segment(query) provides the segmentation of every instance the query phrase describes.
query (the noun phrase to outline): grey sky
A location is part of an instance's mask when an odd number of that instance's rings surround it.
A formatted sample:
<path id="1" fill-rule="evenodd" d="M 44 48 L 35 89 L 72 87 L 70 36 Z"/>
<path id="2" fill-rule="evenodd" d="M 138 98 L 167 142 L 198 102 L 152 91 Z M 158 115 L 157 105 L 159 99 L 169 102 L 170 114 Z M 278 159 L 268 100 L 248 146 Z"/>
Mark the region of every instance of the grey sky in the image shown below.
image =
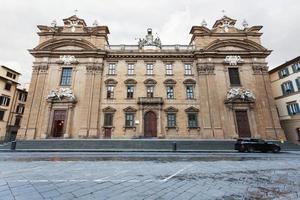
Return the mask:
<path id="1" fill-rule="evenodd" d="M 62 19 L 73 15 L 75 8 L 79 10 L 77 15 L 85 20 L 88 25 L 91 25 L 96 18 L 100 25 L 107 25 L 110 30 L 109 40 L 110 44 L 136 44 L 135 38 L 144 36 L 147 27 L 152 27 L 154 32 L 158 34 L 161 39 L 163 44 L 188 44 L 190 39 L 189 31 L 193 25 L 199 25 L 204 18 L 207 22 L 210 29 L 214 22 L 222 16 L 222 10 L 226 11 L 226 15 L 237 20 L 237 26 L 241 26 L 243 19 L 247 20 L 250 26 L 255 25 L 264 25 L 263 31 L 262 45 L 274 51 L 268 59 L 270 68 L 278 65 L 299 55 L 300 51 L 300 25 L 299 27 L 300 14 L 299 10 L 300 4 L 299 0 L 226 0 L 108 0 L 0 0 L 0 22 L 1 26 L 0 37 L 0 64 L 5 65 L 21 72 L 23 76 L 20 82 L 25 83 L 30 81 L 32 63 L 33 59 L 27 50 L 36 46 L 38 42 L 37 30 L 36 25 L 40 24 L 45 25 L 50 25 L 52 20 L 56 18 L 58 25 L 62 25 Z"/>

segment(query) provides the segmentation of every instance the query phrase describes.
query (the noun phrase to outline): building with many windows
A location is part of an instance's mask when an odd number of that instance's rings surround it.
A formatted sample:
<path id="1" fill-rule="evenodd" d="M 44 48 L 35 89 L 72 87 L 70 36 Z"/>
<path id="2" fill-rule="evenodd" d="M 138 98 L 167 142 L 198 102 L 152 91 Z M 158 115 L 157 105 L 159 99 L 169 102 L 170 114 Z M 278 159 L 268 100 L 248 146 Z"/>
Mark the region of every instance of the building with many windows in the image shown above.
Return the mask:
<path id="1" fill-rule="evenodd" d="M 272 89 L 276 104 L 280 121 L 285 133 L 288 140 L 295 142 L 299 142 L 300 138 L 300 56 L 299 56 L 269 71 Z"/>
<path id="2" fill-rule="evenodd" d="M 145 38 L 140 38 L 137 45 L 111 45 L 108 41 L 109 30 L 107 26 L 103 26 L 96 23 L 92 26 L 87 26 L 84 20 L 74 15 L 63 20 L 63 26 L 59 26 L 55 23 L 50 26 L 39 25 L 39 44 L 29 52 L 34 56 L 31 84 L 21 129 L 17 136 L 21 139 L 60 138 L 180 138 L 215 139 L 230 139 L 240 137 L 251 137 L 269 139 L 284 139 L 284 135 L 279 122 L 271 89 L 265 58 L 272 52 L 261 45 L 260 39 L 262 26 L 256 26 L 248 27 L 247 22 L 243 23 L 244 28 L 236 28 L 236 20 L 225 16 L 219 20 L 209 29 L 205 22 L 200 26 L 193 26 L 190 32 L 192 36 L 189 45 L 163 45 L 158 37 L 153 36 L 152 29 L 148 29 Z"/>
<path id="3" fill-rule="evenodd" d="M 26 99 L 27 97 L 27 93 L 26 89 L 20 89 L 18 81 L 20 73 L 5 66 L 1 66 L 0 69 L 0 141 L 7 141 L 14 140 L 17 134 L 18 129 L 20 126 L 21 119 L 24 112 Z"/>

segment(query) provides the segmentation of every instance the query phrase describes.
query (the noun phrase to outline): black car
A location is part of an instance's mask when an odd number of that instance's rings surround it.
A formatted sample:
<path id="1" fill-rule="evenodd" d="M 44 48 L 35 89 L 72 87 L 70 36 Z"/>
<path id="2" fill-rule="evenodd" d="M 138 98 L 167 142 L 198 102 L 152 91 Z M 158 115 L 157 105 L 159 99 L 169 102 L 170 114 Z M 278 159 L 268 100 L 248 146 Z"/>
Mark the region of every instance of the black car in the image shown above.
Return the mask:
<path id="1" fill-rule="evenodd" d="M 234 149 L 239 151 L 240 152 L 252 152 L 256 151 L 267 152 L 271 151 L 274 153 L 276 153 L 280 151 L 281 150 L 280 146 L 276 144 L 271 142 L 267 142 L 261 139 L 238 139 L 235 145 Z"/>

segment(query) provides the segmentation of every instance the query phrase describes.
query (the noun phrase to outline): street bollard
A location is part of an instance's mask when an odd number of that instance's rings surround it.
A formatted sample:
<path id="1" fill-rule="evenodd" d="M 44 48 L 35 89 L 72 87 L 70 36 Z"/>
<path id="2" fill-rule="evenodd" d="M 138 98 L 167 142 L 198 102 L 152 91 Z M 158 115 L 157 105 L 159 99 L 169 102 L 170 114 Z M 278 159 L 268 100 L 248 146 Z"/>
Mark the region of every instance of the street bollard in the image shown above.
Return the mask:
<path id="1" fill-rule="evenodd" d="M 11 150 L 16 150 L 16 141 L 12 141 L 11 144 Z"/>
<path id="2" fill-rule="evenodd" d="M 174 141 L 172 145 L 173 149 L 172 147 L 173 151 L 177 151 L 177 143 L 175 142 Z"/>

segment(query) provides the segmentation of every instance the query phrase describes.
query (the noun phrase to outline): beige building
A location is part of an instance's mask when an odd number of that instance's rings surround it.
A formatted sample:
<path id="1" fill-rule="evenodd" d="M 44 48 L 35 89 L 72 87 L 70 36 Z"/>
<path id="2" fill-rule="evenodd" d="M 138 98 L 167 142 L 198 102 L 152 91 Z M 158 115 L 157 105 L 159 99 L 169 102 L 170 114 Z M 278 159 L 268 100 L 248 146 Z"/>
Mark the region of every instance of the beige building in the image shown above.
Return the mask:
<path id="1" fill-rule="evenodd" d="M 280 121 L 286 135 L 287 139 L 293 142 L 299 142 L 300 138 L 300 105 L 299 107 L 300 101 L 300 56 L 295 58 L 269 71 L 272 89 L 276 104 Z"/>
<path id="2" fill-rule="evenodd" d="M 210 30 L 204 21 L 201 26 L 193 26 L 190 32 L 191 36 L 190 45 L 163 45 L 158 37 L 154 37 L 151 29 L 148 29 L 145 37 L 140 39 L 136 45 L 111 45 L 108 41 L 109 30 L 107 26 L 99 25 L 95 22 L 92 27 L 87 26 L 84 20 L 74 16 L 63 20 L 64 26 L 57 26 L 55 22 L 50 26 L 38 26 L 39 44 L 29 52 L 34 56 L 32 78 L 29 93 L 21 129 L 18 134 L 18 139 L 63 138 L 183 138 L 212 139 L 230 139 L 240 137 L 250 137 L 270 139 L 284 139 L 284 135 L 279 122 L 271 89 L 267 65 L 265 58 L 272 52 L 261 45 L 260 39 L 262 26 L 255 26 L 249 27 L 245 21 L 242 29 L 235 27 L 236 20 L 225 16 L 216 22 Z"/>
<path id="3" fill-rule="evenodd" d="M 17 135 L 17 131 L 20 126 L 20 122 L 24 111 L 26 98 L 22 97 L 23 95 L 27 96 L 27 91 L 22 89 L 17 88 L 19 84 L 18 81 L 20 73 L 5 66 L 1 66 L 0 69 L 0 127 L 0 141 L 8 141 L 15 139 L 16 135 Z M 20 101 L 19 99 L 20 96 Z"/>

